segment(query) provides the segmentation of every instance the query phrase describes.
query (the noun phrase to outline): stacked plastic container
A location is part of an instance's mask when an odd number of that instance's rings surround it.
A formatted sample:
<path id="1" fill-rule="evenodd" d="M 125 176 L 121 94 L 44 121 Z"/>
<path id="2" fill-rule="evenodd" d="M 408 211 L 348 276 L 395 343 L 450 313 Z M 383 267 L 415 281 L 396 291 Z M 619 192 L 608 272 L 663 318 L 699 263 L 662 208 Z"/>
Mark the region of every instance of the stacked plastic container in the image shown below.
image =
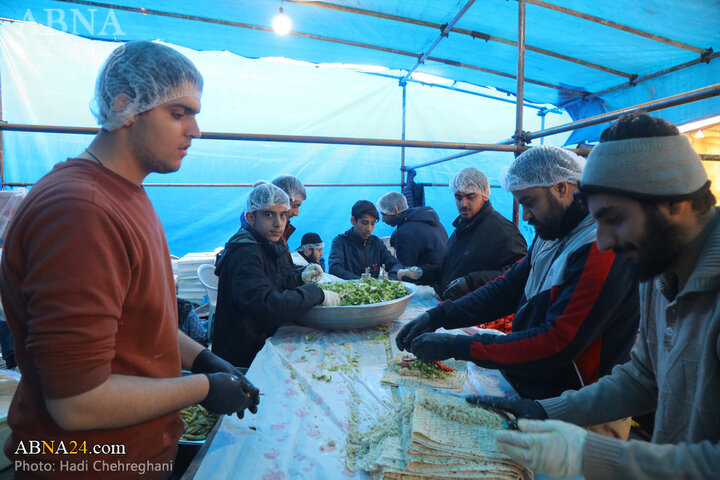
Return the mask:
<path id="1" fill-rule="evenodd" d="M 215 261 L 216 252 L 200 252 L 198 253 L 190 253 L 177 260 L 177 285 L 178 289 L 177 294 L 179 298 L 182 298 L 198 304 L 202 304 L 206 302 L 206 291 L 204 286 L 200 283 L 197 272 L 199 266 L 203 264 L 209 264 L 213 265 Z"/>

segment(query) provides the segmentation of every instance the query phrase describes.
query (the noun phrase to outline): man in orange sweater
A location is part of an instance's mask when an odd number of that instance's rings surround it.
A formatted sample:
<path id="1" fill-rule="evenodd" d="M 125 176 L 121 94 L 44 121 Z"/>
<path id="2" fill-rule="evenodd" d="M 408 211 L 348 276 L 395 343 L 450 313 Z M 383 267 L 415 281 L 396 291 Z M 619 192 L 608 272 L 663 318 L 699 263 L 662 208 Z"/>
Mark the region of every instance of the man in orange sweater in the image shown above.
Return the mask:
<path id="1" fill-rule="evenodd" d="M 13 461 L 17 478 L 168 478 L 183 426 L 178 410 L 198 402 L 216 413 L 255 411 L 259 392 L 239 372 L 178 331 L 176 298 L 169 253 L 162 225 L 141 183 L 152 172 L 165 173 L 177 171 L 193 139 L 201 135 L 195 118 L 199 111 L 203 78 L 188 58 L 166 46 L 149 42 L 130 42 L 114 50 L 102 70 L 96 86 L 96 115 L 103 128 L 83 154 L 59 164 L 33 187 L 11 225 L 3 253 L 0 286 L 5 313 L 15 340 L 17 363 L 23 375 L 7 416 L 12 432 L 4 450 Z M 181 366 L 204 375 L 181 376 Z"/>

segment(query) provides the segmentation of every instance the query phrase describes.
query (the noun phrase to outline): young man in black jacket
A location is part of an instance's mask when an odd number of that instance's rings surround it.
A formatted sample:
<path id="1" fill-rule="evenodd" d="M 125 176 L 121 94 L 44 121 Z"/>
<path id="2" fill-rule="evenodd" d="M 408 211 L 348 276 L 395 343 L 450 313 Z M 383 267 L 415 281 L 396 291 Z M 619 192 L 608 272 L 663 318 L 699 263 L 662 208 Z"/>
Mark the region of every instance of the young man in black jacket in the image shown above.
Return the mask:
<path id="1" fill-rule="evenodd" d="M 368 267 L 372 277 L 377 278 L 383 264 L 391 279 L 396 279 L 397 272 L 402 266 L 398 260 L 391 254 L 381 239 L 371 234 L 379 217 L 379 213 L 373 204 L 366 200 L 360 200 L 353 205 L 351 220 L 353 228 L 338 236 L 333 240 L 329 260 L 329 273 L 343 279 L 359 279 Z"/>
<path id="2" fill-rule="evenodd" d="M 215 319 L 215 333 L 212 348 L 217 355 L 239 367 L 249 367 L 256 354 L 263 346 L 266 339 L 274 334 L 278 327 L 296 319 L 316 305 L 336 306 L 341 302 L 337 293 L 322 289 L 314 283 L 309 283 L 323 273 L 318 264 L 310 264 L 301 269 L 288 270 L 282 267 L 281 259 L 289 250 L 281 238 L 285 230 L 290 202 L 287 194 L 275 185 L 264 183 L 254 187 L 247 200 L 246 215 L 247 223 L 228 241 L 217 263 L 215 272 L 218 276 L 218 298 Z"/>
<path id="3" fill-rule="evenodd" d="M 459 215 L 453 223 L 455 230 L 448 241 L 441 262 L 433 264 L 417 264 L 412 268 L 400 270 L 397 277 L 401 280 L 410 280 L 419 283 L 433 286 L 441 299 L 456 299 L 492 280 L 523 258 L 527 252 L 527 244 L 515 225 L 493 209 L 488 197 L 489 191 L 489 183 L 487 178 L 480 170 L 471 167 L 462 170 L 451 180 L 450 187 L 454 194 Z"/>
<path id="4" fill-rule="evenodd" d="M 405 196 L 399 192 L 388 192 L 378 200 L 377 207 L 382 215 L 382 221 L 391 226 L 397 226 L 390 239 L 391 246 L 395 248 L 396 256 L 402 265 L 439 264 L 442 260 L 448 238 L 447 234 L 434 209 L 428 206 L 409 208 Z"/>

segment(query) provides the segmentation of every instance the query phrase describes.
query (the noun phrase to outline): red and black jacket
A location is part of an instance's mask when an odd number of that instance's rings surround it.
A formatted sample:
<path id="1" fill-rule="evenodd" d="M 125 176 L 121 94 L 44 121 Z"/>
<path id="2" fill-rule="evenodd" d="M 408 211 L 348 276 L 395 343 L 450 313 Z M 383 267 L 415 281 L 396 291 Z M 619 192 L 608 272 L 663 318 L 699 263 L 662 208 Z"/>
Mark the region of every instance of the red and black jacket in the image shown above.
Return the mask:
<path id="1" fill-rule="evenodd" d="M 577 389 L 609 373 L 614 365 L 627 361 L 636 336 L 639 318 L 638 282 L 634 267 L 626 259 L 611 252 L 599 252 L 595 239 L 595 224 L 581 205 L 573 204 L 566 214 L 567 234 L 556 240 L 549 241 L 536 238 L 527 256 L 502 276 L 456 301 L 443 303 L 428 312 L 434 324 L 449 329 L 481 324 L 514 313 L 513 333 L 503 336 L 484 334 L 472 336 L 458 335 L 454 342 L 454 358 L 470 360 L 482 367 L 499 369 L 521 396 L 537 399 L 554 397 L 569 389 Z"/>

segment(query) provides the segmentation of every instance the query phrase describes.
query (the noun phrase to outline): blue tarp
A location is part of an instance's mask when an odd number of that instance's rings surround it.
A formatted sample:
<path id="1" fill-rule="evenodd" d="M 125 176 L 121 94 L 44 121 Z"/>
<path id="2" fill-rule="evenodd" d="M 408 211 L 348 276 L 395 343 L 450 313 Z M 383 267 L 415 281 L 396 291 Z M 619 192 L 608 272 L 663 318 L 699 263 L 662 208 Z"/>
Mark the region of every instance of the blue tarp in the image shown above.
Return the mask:
<path id="1" fill-rule="evenodd" d="M 227 0 L 205 3 L 181 1 L 129 1 L 93 2 L 49 0 L 0 1 L 0 16 L 19 21 L 0 23 L 3 120 L 12 123 L 91 126 L 95 124 L 88 108 L 96 72 L 116 41 L 158 39 L 176 45 L 198 65 L 206 80 L 200 124 L 204 131 L 359 137 L 400 139 L 402 130 L 402 89 L 392 76 L 402 77 L 439 36 L 440 27 L 453 19 L 468 1 L 452 0 L 389 1 L 368 0 L 298 3 L 286 0 L 282 6 L 293 21 L 293 34 L 281 38 L 268 28 L 281 2 L 262 0 Z M 645 31 L 646 35 L 629 33 L 584 18 L 571 11 L 557 11 L 527 2 L 525 74 L 525 100 L 557 106 L 582 94 L 626 84 L 633 73 L 643 77 L 720 50 L 720 1 L 653 0 L 644 2 L 572 0 L 554 1 L 556 5 Z M 147 182 L 249 183 L 283 173 L 293 173 L 306 183 L 399 183 L 400 152 L 398 148 L 196 140 L 179 173 L 149 176 Z M 502 0 L 476 1 L 415 72 L 437 75 L 442 85 L 512 100 L 515 85 L 518 2 Z M 515 129 L 514 105 L 455 91 L 407 83 L 406 139 L 490 143 L 508 139 Z M 219 247 L 236 228 L 247 188 L 147 187 L 166 228 L 172 253 L 180 254 Z M 720 78 L 720 59 L 713 59 L 573 106 L 568 112 L 574 119 L 622 108 L 713 84 Z M 5 182 L 32 182 L 48 171 L 57 160 L 79 153 L 90 140 L 87 136 L 4 132 Z M 357 198 L 375 200 L 391 187 L 311 187 L 300 218 L 293 220 L 300 233 L 290 243 L 295 248 L 302 232 L 317 230 L 326 242 L 349 225 L 350 207 Z M 454 172 L 470 164 L 483 169 L 495 186 L 512 154 L 483 153 L 420 169 L 417 182 L 446 183 Z M 713 98 L 656 113 L 678 124 L 720 113 L 720 100 Z M 456 214 L 450 193 L 445 187 L 429 187 L 426 196 L 448 229 Z M 525 108 L 524 130 L 532 131 L 570 121 L 567 115 L 548 114 L 544 126 L 534 109 Z M 457 150 L 405 149 L 407 166 L 457 154 Z M 602 125 L 544 140 L 554 144 L 596 140 Z M 491 198 L 502 213 L 510 217 L 511 197 L 495 188 Z M 321 7 L 330 4 L 382 13 L 387 18 Z M 585 63 L 576 63 L 542 53 L 550 50 Z M 272 61 L 267 57 L 285 57 L 299 62 Z M 386 235 L 391 229 L 379 224 L 377 234 Z M 332 63 L 357 65 L 354 69 L 340 68 Z M 387 16 L 414 19 L 412 23 Z"/>
<path id="2" fill-rule="evenodd" d="M 203 131 L 381 138 L 400 139 L 402 127 L 402 90 L 396 80 L 335 67 L 317 67 L 311 64 L 249 59 L 222 52 L 198 52 L 177 47 L 194 61 L 206 78 L 199 123 Z M 89 40 L 37 25 L 3 23 L 0 30 L 3 119 L 10 123 L 91 126 L 96 123 L 89 110 L 96 75 L 104 59 L 117 44 Z M 251 183 L 289 172 L 308 184 L 345 183 L 400 183 L 400 148 L 287 143 L 224 141 L 196 139 L 178 172 L 166 175 L 151 174 L 145 183 Z M 411 83 L 407 87 L 406 138 L 434 141 L 475 142 L 483 138 L 487 144 L 507 138 L 515 127 L 515 105 Z M 146 187 L 165 227 L 171 252 L 177 255 L 220 247 L 237 230 L 248 187 Z M 79 154 L 91 140 L 91 136 L 3 132 L 5 182 L 34 182 L 62 159 Z M 350 227 L 350 206 L 358 199 L 376 201 L 382 194 L 400 187 L 308 187 L 308 198 L 301 208 L 301 216 L 291 221 L 299 229 L 289 245 L 297 248 L 302 234 L 315 230 L 329 246 L 334 236 Z M 498 185 L 503 169 L 513 158 L 511 153 L 487 152 L 418 170 L 417 182 L 446 184 L 456 171 L 473 165 L 486 172 L 492 185 Z M 448 187 L 426 187 L 426 202 L 437 209 L 448 232 L 457 213 Z M 458 153 L 458 150 L 406 149 L 406 165 L 414 165 Z M 492 188 L 491 200 L 502 214 L 511 217 L 512 197 L 498 188 Z M 526 128 L 540 130 L 541 120 L 535 110 L 526 109 Z M 558 124 L 569 120 L 566 115 L 550 114 L 546 118 Z M 375 234 L 390 235 L 391 228 L 379 222 Z M 567 135 L 559 135 L 554 143 L 561 144 Z M 533 229 L 525 227 L 526 236 L 531 239 Z"/>

